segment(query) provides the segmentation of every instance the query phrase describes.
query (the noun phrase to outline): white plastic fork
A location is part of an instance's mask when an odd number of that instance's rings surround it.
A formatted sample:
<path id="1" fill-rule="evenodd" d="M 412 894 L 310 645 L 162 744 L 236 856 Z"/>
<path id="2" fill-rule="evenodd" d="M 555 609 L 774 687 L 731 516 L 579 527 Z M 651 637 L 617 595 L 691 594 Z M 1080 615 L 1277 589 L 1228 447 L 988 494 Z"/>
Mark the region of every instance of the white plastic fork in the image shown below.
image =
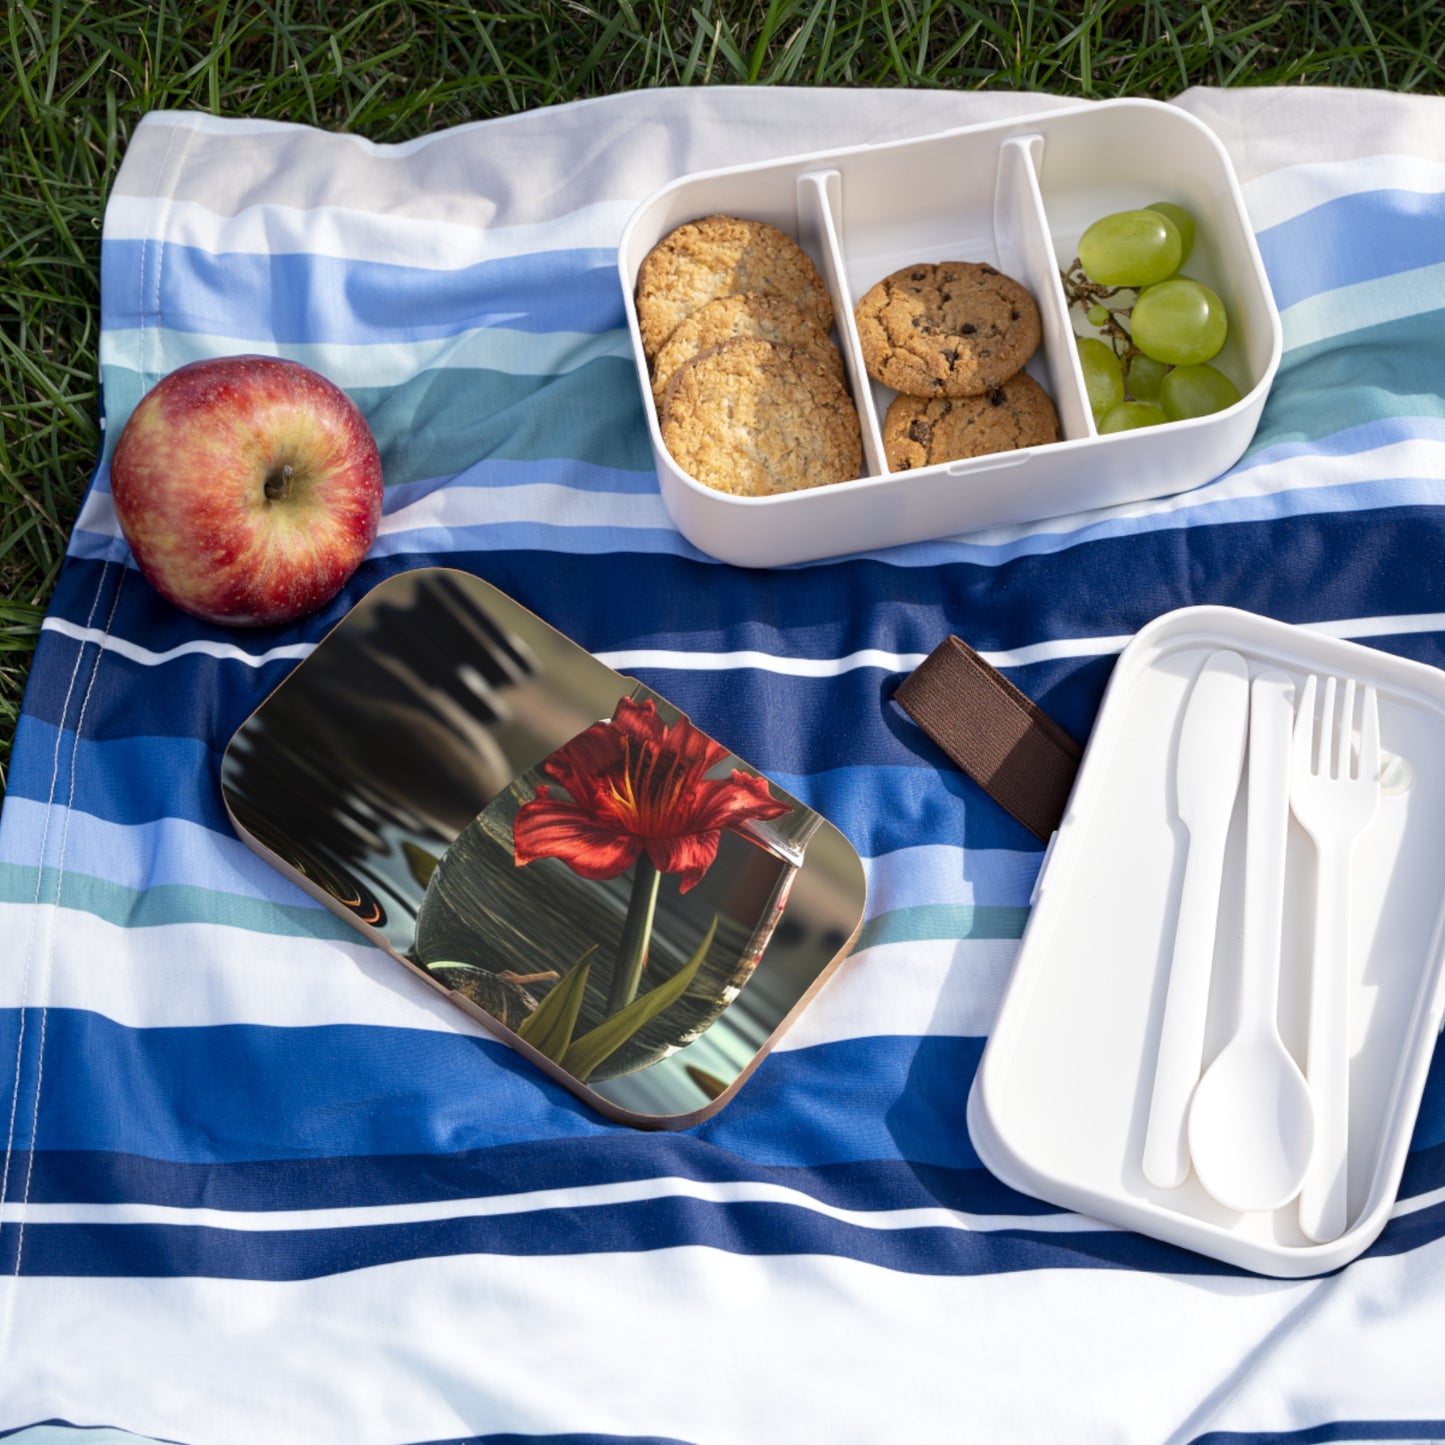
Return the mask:
<path id="1" fill-rule="evenodd" d="M 1353 749 L 1356 682 L 1345 679 L 1341 707 L 1336 711 L 1337 679 L 1326 677 L 1316 739 L 1316 675 L 1306 680 L 1296 717 L 1291 769 L 1290 798 L 1293 814 L 1314 841 L 1317 858 L 1310 997 L 1305 1073 L 1315 1102 L 1316 1144 L 1298 1203 L 1300 1228 L 1312 1240 L 1325 1243 L 1342 1235 L 1347 1225 L 1349 1022 L 1350 871 L 1354 845 L 1376 815 L 1380 793 L 1380 757 L 1377 697 L 1373 686 L 1363 688 L 1357 758 Z"/>

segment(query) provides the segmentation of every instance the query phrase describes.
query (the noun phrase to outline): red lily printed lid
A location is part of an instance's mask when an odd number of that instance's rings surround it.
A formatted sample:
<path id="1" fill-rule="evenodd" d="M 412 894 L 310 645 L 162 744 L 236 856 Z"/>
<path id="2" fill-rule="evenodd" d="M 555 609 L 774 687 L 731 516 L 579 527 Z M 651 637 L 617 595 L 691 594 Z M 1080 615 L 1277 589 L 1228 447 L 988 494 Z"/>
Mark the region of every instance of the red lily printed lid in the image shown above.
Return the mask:
<path id="1" fill-rule="evenodd" d="M 236 732 L 222 761 L 222 794 L 237 832 L 255 851 L 411 971 L 606 1116 L 640 1126 L 687 1127 L 726 1103 L 850 947 L 862 923 L 866 883 L 857 854 L 836 827 L 735 756 L 652 690 L 606 666 L 496 588 L 458 570 L 424 569 L 392 577 L 366 596 Z"/>

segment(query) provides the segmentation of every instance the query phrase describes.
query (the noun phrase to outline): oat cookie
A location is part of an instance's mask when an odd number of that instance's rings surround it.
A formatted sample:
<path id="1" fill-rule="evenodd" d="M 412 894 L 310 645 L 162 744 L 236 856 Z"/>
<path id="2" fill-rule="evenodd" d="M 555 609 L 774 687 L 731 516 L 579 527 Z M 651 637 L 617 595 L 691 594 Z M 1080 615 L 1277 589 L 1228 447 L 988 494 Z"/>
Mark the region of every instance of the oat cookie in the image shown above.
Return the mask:
<path id="1" fill-rule="evenodd" d="M 1036 303 L 1024 286 L 988 265 L 963 261 L 908 266 L 879 281 L 860 299 L 854 312 L 868 375 L 902 393 L 923 397 L 980 395 L 1020 371 L 1041 342 L 1041 325 Z"/>
<path id="2" fill-rule="evenodd" d="M 826 289 L 811 259 L 792 238 L 771 224 L 717 215 L 682 224 L 662 239 L 644 259 L 638 271 L 636 297 L 639 327 L 649 362 L 678 325 L 693 312 L 717 297 L 739 292 L 766 291 L 782 295 L 816 318 L 825 333 L 833 327 L 833 308 Z"/>
<path id="3" fill-rule="evenodd" d="M 749 335 L 801 349 L 817 357 L 842 383 L 845 373 L 841 353 L 815 318 L 784 297 L 766 292 L 743 292 L 712 300 L 683 320 L 659 350 L 653 366 L 652 391 L 660 411 L 668 384 L 678 367 L 703 351 L 739 335 Z"/>
<path id="4" fill-rule="evenodd" d="M 753 337 L 740 337 L 719 344 L 679 367 L 668 387 L 662 421 L 663 439 L 678 466 L 697 480 L 720 491 L 745 496 L 761 496 L 818 486 L 858 476 L 862 459 L 859 420 L 849 394 L 837 377 L 807 352 Z"/>
<path id="5" fill-rule="evenodd" d="M 959 398 L 941 397 L 930 399 L 900 394 L 889 406 L 883 425 L 884 450 L 889 471 L 904 471 L 943 462 L 1058 441 L 1059 431 L 1056 409 L 1046 392 L 1027 374 L 1020 373 L 980 396 Z"/>

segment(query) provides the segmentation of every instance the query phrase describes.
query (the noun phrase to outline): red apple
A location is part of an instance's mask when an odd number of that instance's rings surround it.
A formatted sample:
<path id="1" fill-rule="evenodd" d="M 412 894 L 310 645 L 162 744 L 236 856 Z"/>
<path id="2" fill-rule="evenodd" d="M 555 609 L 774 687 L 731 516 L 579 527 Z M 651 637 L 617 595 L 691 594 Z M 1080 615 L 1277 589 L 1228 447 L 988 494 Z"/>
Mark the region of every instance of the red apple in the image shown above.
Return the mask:
<path id="1" fill-rule="evenodd" d="M 205 620 L 239 626 L 262 626 L 293 621 L 329 602 L 353 573 L 375 539 L 382 511 L 382 470 L 375 441 L 362 414 L 348 396 L 329 380 L 297 362 L 263 356 L 243 355 L 196 361 L 172 371 L 144 396 L 125 424 L 111 460 L 111 489 L 120 526 L 142 574 L 168 601 Z"/>

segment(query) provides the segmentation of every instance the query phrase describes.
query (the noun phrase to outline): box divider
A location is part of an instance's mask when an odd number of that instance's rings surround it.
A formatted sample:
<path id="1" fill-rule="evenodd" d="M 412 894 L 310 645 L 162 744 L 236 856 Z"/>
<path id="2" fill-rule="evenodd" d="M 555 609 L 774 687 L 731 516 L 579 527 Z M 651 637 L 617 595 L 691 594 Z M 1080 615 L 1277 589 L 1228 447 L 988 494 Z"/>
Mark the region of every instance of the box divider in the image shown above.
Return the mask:
<path id="1" fill-rule="evenodd" d="M 1092 415 L 1038 179 L 1037 164 L 1045 145 L 1043 135 L 1033 134 L 1006 138 L 1000 145 L 994 209 L 996 245 L 1003 270 L 1025 282 L 1033 293 L 1040 312 L 1046 368 L 1064 440 L 1097 436 Z"/>
<path id="2" fill-rule="evenodd" d="M 842 175 L 837 168 L 803 173 L 796 178 L 800 237 L 814 242 L 832 298 L 842 353 L 860 419 L 866 476 L 886 473 L 881 428 L 861 350 L 846 273 L 845 257 L 840 238 L 842 230 Z"/>

